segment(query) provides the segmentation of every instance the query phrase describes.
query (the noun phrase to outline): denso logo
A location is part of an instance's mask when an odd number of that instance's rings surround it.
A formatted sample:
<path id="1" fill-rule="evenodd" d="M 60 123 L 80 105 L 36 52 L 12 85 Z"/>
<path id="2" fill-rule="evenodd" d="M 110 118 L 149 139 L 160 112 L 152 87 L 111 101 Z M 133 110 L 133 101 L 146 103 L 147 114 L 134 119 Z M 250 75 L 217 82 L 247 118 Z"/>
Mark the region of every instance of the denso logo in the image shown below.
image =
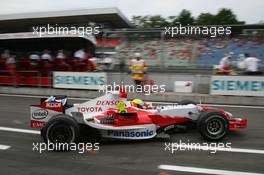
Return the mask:
<path id="1" fill-rule="evenodd" d="M 119 102 L 119 100 L 98 100 L 96 103 L 96 105 L 109 105 L 107 106 L 113 105 L 117 105 Z"/>
<path id="2" fill-rule="evenodd" d="M 33 110 L 32 117 L 34 119 L 38 119 L 38 120 L 46 118 L 48 115 L 48 110 L 44 109 L 38 109 L 34 111 Z"/>
<path id="3" fill-rule="evenodd" d="M 124 137 L 148 137 L 153 135 L 154 133 L 154 131 L 152 130 L 148 131 L 150 130 L 142 131 L 117 131 L 109 130 L 107 133 L 108 136 Z"/>

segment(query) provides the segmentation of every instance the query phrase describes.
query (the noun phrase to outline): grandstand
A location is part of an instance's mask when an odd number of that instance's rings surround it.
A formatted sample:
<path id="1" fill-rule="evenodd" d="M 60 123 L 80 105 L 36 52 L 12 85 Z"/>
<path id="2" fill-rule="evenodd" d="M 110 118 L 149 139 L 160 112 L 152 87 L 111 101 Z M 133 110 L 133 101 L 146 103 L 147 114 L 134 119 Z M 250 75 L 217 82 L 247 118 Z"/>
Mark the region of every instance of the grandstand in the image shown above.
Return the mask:
<path id="1" fill-rule="evenodd" d="M 218 64 L 221 58 L 227 53 L 228 53 L 232 52 L 233 57 L 236 61 L 240 54 L 249 53 L 253 56 L 254 56 L 264 61 L 264 39 L 263 37 L 245 36 L 240 36 L 238 37 L 230 38 L 210 39 L 199 41 L 198 48 L 199 51 L 197 59 L 197 64 L 206 65 L 211 65 Z"/>
<path id="2" fill-rule="evenodd" d="M 192 56 L 192 51 L 193 47 L 188 41 L 180 40 L 175 40 L 173 39 L 164 41 L 159 39 L 146 39 L 148 40 L 141 39 L 143 40 L 126 41 L 124 45 L 123 44 L 119 51 L 120 57 L 131 58 L 135 52 L 139 52 L 143 55 L 142 56 L 150 66 L 163 65 L 167 66 L 172 65 L 182 66 L 186 66 L 190 64 Z"/>
<path id="3" fill-rule="evenodd" d="M 248 53 L 264 61 L 264 39 L 263 35 L 244 35 L 236 31 L 235 34 L 228 37 L 211 38 L 207 37 L 180 37 L 176 38 L 162 37 L 162 30 L 151 30 L 147 31 L 143 31 L 123 32 L 118 35 L 122 38 L 121 42 L 111 49 L 117 48 L 117 58 L 124 58 L 128 61 L 136 51 L 142 53 L 143 57 L 150 66 L 174 67 L 183 66 L 193 66 L 202 68 L 218 64 L 221 59 L 228 53 L 233 52 L 233 62 L 238 59 L 240 54 Z M 239 26 L 242 28 L 247 26 Z"/>
<path id="4" fill-rule="evenodd" d="M 50 24 L 53 25 L 55 24 L 65 26 L 81 26 L 98 25 L 102 27 L 101 33 L 95 36 L 96 42 L 89 42 L 85 45 L 78 45 L 78 41 L 66 40 L 55 40 L 45 41 L 44 44 L 36 44 L 28 42 L 32 44 L 17 44 L 17 41 L 9 42 L 1 41 L 0 50 L 9 49 L 16 55 L 18 62 L 28 57 L 30 53 L 37 51 L 41 52 L 45 49 L 50 50 L 54 57 L 58 49 L 64 49 L 67 54 L 67 60 L 69 65 L 73 65 L 70 61 L 73 57 L 73 52 L 82 47 L 86 47 L 90 54 L 95 57 L 105 57 L 110 55 L 111 59 L 114 59 L 115 64 L 127 63 L 133 56 L 134 52 L 141 52 L 144 58 L 150 67 L 154 67 L 154 72 L 157 67 L 162 68 L 166 67 L 171 70 L 176 71 L 183 67 L 184 71 L 193 67 L 199 72 L 199 68 L 203 69 L 219 63 L 219 61 L 227 52 L 233 52 L 235 61 L 239 54 L 247 52 L 263 60 L 264 60 L 264 43 L 263 36 L 244 36 L 244 31 L 254 34 L 254 30 L 259 30 L 263 31 L 264 25 L 238 25 L 232 26 L 232 34 L 230 37 L 218 38 L 206 38 L 199 36 L 193 36 L 172 38 L 163 35 L 164 29 L 147 29 L 141 30 L 133 28 L 131 24 L 117 8 L 103 8 L 99 9 L 91 9 L 56 11 L 28 13 L 8 15 L 0 15 L 0 33 L 28 32 L 32 32 L 32 26 L 38 26 Z M 21 70 L 31 70 L 29 66 L 20 66 Z M 80 70 L 75 67 L 68 70 Z M 111 66 L 113 70 L 117 70 L 115 66 Z M 52 70 L 57 70 L 54 65 Z M 22 50 L 24 53 L 20 53 Z"/>

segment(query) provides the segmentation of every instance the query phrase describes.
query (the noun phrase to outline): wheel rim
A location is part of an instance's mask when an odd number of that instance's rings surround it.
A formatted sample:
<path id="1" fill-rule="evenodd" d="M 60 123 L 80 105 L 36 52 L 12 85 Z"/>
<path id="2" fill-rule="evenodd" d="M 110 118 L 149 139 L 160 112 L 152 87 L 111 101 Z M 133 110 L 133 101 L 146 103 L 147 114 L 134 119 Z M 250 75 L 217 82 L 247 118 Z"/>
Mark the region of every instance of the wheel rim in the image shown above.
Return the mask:
<path id="1" fill-rule="evenodd" d="M 64 124 L 57 124 L 50 128 L 49 135 L 49 140 L 54 143 L 71 143 L 73 140 L 73 134 L 72 127 L 69 126 Z"/>
<path id="2" fill-rule="evenodd" d="M 217 135 L 221 134 L 224 130 L 224 125 L 221 119 L 219 118 L 214 118 L 210 120 L 209 120 L 207 124 L 207 130 L 210 135 Z"/>

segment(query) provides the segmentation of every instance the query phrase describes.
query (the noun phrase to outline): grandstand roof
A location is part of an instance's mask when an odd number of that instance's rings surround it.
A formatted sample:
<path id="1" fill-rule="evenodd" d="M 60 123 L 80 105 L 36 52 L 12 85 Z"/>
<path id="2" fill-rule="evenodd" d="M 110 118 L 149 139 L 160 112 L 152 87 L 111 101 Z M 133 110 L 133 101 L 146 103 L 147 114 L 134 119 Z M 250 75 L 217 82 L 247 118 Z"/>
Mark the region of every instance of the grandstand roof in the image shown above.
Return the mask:
<path id="1" fill-rule="evenodd" d="M 33 28 L 31 26 L 37 26 L 50 24 L 67 25 L 80 25 L 89 24 L 89 22 L 97 23 L 98 24 L 102 24 L 106 27 L 111 28 L 127 28 L 132 26 L 129 21 L 121 12 L 118 8 L 106 8 L 84 9 L 67 10 L 57 11 L 36 12 L 28 13 L 20 13 L 14 14 L 0 15 L 0 33 L 7 32 L 26 32 Z"/>
<path id="2" fill-rule="evenodd" d="M 23 39 L 27 39 L 40 38 L 40 36 L 35 34 L 32 32 L 25 32 L 23 33 L 8 33 L 0 34 L 0 40 L 10 40 Z M 52 34 L 44 33 L 46 34 L 42 34 L 41 38 L 83 38 L 90 41 L 91 43 L 95 45 L 96 44 L 96 40 L 94 36 L 93 35 L 89 35 L 85 34 L 84 36 L 80 36 L 79 34 Z"/>

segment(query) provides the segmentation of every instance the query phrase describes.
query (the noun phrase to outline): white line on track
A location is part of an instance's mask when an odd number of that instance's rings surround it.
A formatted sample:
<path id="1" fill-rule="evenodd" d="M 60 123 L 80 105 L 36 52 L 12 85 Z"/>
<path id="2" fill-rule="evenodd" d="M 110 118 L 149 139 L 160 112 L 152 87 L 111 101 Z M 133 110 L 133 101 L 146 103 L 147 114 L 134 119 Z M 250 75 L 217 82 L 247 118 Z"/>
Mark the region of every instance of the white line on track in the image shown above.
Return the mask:
<path id="1" fill-rule="evenodd" d="M 236 171 L 231 171 L 225 170 L 213 169 L 201 168 L 191 167 L 183 166 L 165 165 L 159 165 L 158 168 L 164 170 L 176 171 L 183 172 L 198 173 L 205 174 L 209 174 L 226 175 L 264 175 L 261 173 L 246 172 Z"/>
<path id="2" fill-rule="evenodd" d="M 260 154 L 264 154 L 264 150 L 250 149 L 235 148 L 230 148 L 232 149 L 218 149 L 218 151 L 234 152 L 243 153 L 247 153 Z"/>
<path id="3" fill-rule="evenodd" d="M 4 131 L 17 132 L 21 133 L 34 134 L 40 134 L 40 131 L 35 130 L 21 129 L 16 128 L 4 127 L 0 127 L 0 131 Z"/>
<path id="4" fill-rule="evenodd" d="M 258 154 L 264 154 L 264 150 L 253 149 L 235 148 L 230 148 L 232 149 L 226 148 L 211 148 L 204 146 L 200 146 L 199 149 L 193 149 L 193 147 L 191 145 L 189 146 L 185 144 L 181 144 L 183 145 L 177 145 L 181 148 L 187 148 L 184 150 L 188 150 L 188 148 L 192 150 L 197 150 L 212 151 L 216 151 L 233 152 L 241 153 Z M 22 129 L 6 127 L 0 127 L 0 131 L 6 131 L 22 133 L 33 134 L 40 134 L 40 131 L 34 130 Z M 173 151 L 177 151 L 176 149 Z"/>
<path id="5" fill-rule="evenodd" d="M 10 148 L 12 146 L 4 145 L 0 145 L 0 150 L 5 150 Z"/>
<path id="6" fill-rule="evenodd" d="M 264 109 L 264 106 L 256 106 L 240 105 L 229 105 L 213 104 L 201 104 L 203 105 L 210 106 L 214 107 L 213 106 L 223 107 L 240 108 L 259 109 Z M 34 98 L 43 98 L 48 96 L 42 96 L 28 95 L 24 95 L 8 94 L 0 94 L 0 96 L 4 96 L 17 97 Z M 84 98 L 74 97 L 70 97 L 67 99 L 76 100 L 92 100 L 89 98 Z M 166 102 L 153 101 L 149 101 L 147 102 L 152 102 L 154 103 L 168 105 L 172 104 L 174 103 Z"/>
<path id="7" fill-rule="evenodd" d="M 239 148 L 232 148 L 234 147 L 228 148 L 220 148 L 214 147 L 214 148 L 206 146 L 196 146 L 185 144 L 178 144 L 177 146 L 173 147 L 170 148 L 169 152 L 173 153 L 182 149 L 184 150 L 182 151 L 201 151 L 199 150 L 208 151 L 213 151 L 214 153 L 218 151 L 223 152 L 234 152 L 241 153 L 258 154 L 264 154 L 264 150 L 253 149 Z"/>

